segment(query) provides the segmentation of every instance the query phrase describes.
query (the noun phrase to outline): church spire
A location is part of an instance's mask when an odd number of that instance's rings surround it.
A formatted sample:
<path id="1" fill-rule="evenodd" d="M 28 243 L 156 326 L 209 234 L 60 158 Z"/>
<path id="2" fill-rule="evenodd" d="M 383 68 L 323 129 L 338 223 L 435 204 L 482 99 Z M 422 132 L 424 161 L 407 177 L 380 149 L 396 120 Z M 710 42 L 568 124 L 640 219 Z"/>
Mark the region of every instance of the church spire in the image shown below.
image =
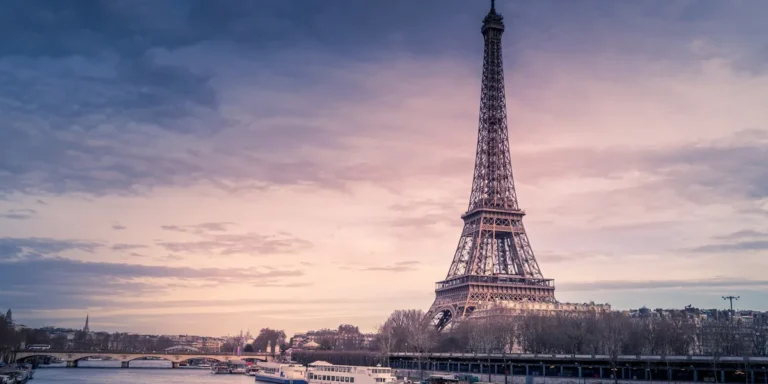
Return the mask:
<path id="1" fill-rule="evenodd" d="M 90 332 L 89 325 L 89 314 L 87 314 L 84 329 L 83 327 L 83 332 L 88 333 Z"/>

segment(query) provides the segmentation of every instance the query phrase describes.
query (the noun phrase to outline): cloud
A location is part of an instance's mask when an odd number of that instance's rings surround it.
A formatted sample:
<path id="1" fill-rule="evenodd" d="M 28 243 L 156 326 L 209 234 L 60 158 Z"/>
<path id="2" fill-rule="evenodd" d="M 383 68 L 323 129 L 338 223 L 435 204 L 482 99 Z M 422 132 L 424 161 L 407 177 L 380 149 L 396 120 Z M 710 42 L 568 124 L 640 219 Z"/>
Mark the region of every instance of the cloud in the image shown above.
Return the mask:
<path id="1" fill-rule="evenodd" d="M 537 261 L 540 265 L 544 264 L 565 263 L 575 263 L 587 261 L 591 261 L 597 259 L 604 259 L 608 260 L 612 257 L 616 258 L 618 255 L 611 255 L 601 254 L 594 252 L 571 252 L 567 253 L 563 252 L 537 251 L 536 256 Z"/>
<path id="2" fill-rule="evenodd" d="M 454 208 L 454 213 L 452 218 L 444 213 L 433 213 L 416 216 L 403 216 L 395 218 L 388 222 L 392 226 L 398 228 L 425 228 L 436 225 L 445 224 L 453 225 L 457 224 L 456 213 L 457 209 Z"/>
<path id="3" fill-rule="evenodd" d="M 63 240 L 31 237 L 27 238 L 13 238 L 5 237 L 0 239 L 0 260 L 6 260 L 29 259 L 38 258 L 50 254 L 57 254 L 69 251 L 79 251 L 92 253 L 103 247 L 103 244 L 92 242 L 76 240 Z"/>
<path id="4" fill-rule="evenodd" d="M 3 289 L 0 293 L 0 299 L 15 308 L 29 309 L 83 308 L 88 306 L 99 305 L 110 307 L 118 306 L 121 299 L 136 297 L 156 297 L 177 286 L 198 285 L 202 283 L 217 284 L 230 284 L 245 281 L 252 281 L 256 285 L 282 286 L 283 279 L 289 279 L 303 276 L 303 272 L 295 269 L 281 269 L 263 270 L 244 268 L 199 268 L 156 266 L 117 263 L 87 262 L 61 258 L 30 259 L 8 262 L 0 262 L 0 278 L 3 282 Z M 290 285 L 295 283 L 289 280 L 284 283 Z"/>
<path id="5" fill-rule="evenodd" d="M 124 230 L 128 228 L 124 226 L 119 224 L 115 224 L 117 225 L 112 225 L 112 229 L 117 230 Z"/>
<path id="6" fill-rule="evenodd" d="M 726 234 L 714 236 L 713 238 L 722 241 L 718 243 L 706 244 L 685 249 L 687 251 L 697 253 L 732 253 L 755 252 L 764 251 L 768 250 L 768 232 L 746 229 Z"/>
<path id="7" fill-rule="evenodd" d="M 234 226 L 237 224 L 230 222 L 209 222 L 193 225 L 180 226 L 178 225 L 164 225 L 160 228 L 167 231 L 173 231 L 178 232 L 200 234 L 206 234 L 212 232 L 224 232 L 228 230 L 230 226 Z"/>
<path id="8" fill-rule="evenodd" d="M 768 162 L 768 141 L 745 141 L 744 130 L 709 142 L 657 148 L 615 148 L 599 149 L 584 147 L 571 147 L 542 151 L 516 152 L 516 160 L 524 164 L 520 169 L 526 183 L 532 184 L 561 177 L 618 179 L 634 172 L 650 176 L 644 186 L 650 188 L 672 188 L 692 199 L 721 199 L 726 196 L 753 199 L 768 197 L 768 170 L 760 165 Z M 768 138 L 768 131 L 760 131 L 762 136 Z"/>
<path id="9" fill-rule="evenodd" d="M 693 252 L 702 253 L 722 253 L 729 252 L 764 251 L 768 250 L 768 240 L 754 240 L 752 241 L 746 241 L 718 244 L 710 244 L 696 247 L 689 249 Z"/>
<path id="10" fill-rule="evenodd" d="M 312 242 L 284 233 L 280 233 L 272 235 L 263 235 L 255 233 L 245 233 L 243 234 L 206 234 L 204 240 L 190 241 L 172 241 L 158 242 L 157 244 L 171 252 L 205 255 L 224 255 L 241 254 L 255 256 L 274 254 L 284 254 L 295 253 L 312 247 Z"/>
<path id="11" fill-rule="evenodd" d="M 763 289 L 768 288 L 768 280 L 759 280 L 735 278 L 720 278 L 716 277 L 709 279 L 681 280 L 656 280 L 634 281 L 591 281 L 558 283 L 558 289 L 569 291 L 592 291 L 619 290 L 624 291 L 647 290 L 687 289 L 733 288 L 748 289 Z"/>
<path id="12" fill-rule="evenodd" d="M 757 231 L 749 229 L 734 232 L 726 235 L 717 236 L 714 238 L 721 240 L 733 240 L 747 238 L 768 238 L 768 232 L 762 231 Z"/>
<path id="13" fill-rule="evenodd" d="M 151 8 L 100 3 L 87 7 L 75 4 L 65 12 L 58 7 L 14 6 L 13 17 L 5 21 L 9 38 L 0 47 L 0 83 L 11 96 L 0 99 L 0 114 L 7 126 L 0 147 L 0 193 L 107 194 L 145 194 L 158 187 L 212 185 L 234 193 L 290 185 L 343 189 L 351 184 L 369 182 L 395 189 L 412 180 L 451 178 L 471 167 L 471 151 L 449 160 L 459 141 L 469 144 L 476 121 L 479 34 L 470 34 L 488 5 L 453 1 L 434 3 L 401 2 L 387 7 L 367 3 L 344 7 L 320 4 L 295 10 L 291 4 L 271 4 L 257 9 L 247 2 L 235 1 L 216 5 L 217 20 L 199 16 L 210 13 L 210 7 L 199 3 Z M 535 88 L 546 94 L 562 94 L 552 81 L 531 76 L 563 72 L 537 62 L 542 55 L 577 68 L 588 67 L 598 84 L 606 76 L 637 72 L 626 63 L 631 58 L 665 57 L 682 60 L 686 69 L 702 60 L 699 54 L 684 49 L 708 32 L 760 27 L 752 12 L 708 4 L 706 11 L 673 4 L 647 6 L 630 4 L 564 8 L 556 2 L 544 1 L 503 8 L 513 19 L 506 37 L 515 51 L 510 57 L 510 116 L 534 98 Z M 515 140 L 525 147 L 533 134 L 565 129 L 550 122 L 516 134 Z M 429 12 L 435 22 L 425 30 L 419 15 Z M 541 87 L 526 87 L 518 77 L 541 83 Z M 659 75 L 650 63 L 641 74 Z M 354 17 L 356 23 L 329 22 Z M 571 55 L 574 60 L 558 60 L 562 55 Z M 33 105 L 15 100 L 37 100 Z M 601 111 L 583 110 L 599 117 Z M 365 22 L 366 30 L 353 26 Z"/>
<path id="14" fill-rule="evenodd" d="M 36 215 L 37 211 L 30 209 L 25 208 L 23 209 L 9 209 L 4 213 L 0 213 L 0 218 L 5 218 L 9 219 L 22 220 L 28 219 Z"/>
<path id="15" fill-rule="evenodd" d="M 359 268 L 359 270 L 364 271 L 387 272 L 407 272 L 417 270 L 420 263 L 417 261 L 403 261 L 401 262 L 397 262 L 390 265 L 380 266 L 372 266 Z"/>
<path id="16" fill-rule="evenodd" d="M 112 251 L 113 250 L 120 251 L 127 251 L 145 248 L 149 247 L 147 245 L 139 244 L 124 244 L 120 243 L 122 244 L 115 244 L 111 246 Z"/>

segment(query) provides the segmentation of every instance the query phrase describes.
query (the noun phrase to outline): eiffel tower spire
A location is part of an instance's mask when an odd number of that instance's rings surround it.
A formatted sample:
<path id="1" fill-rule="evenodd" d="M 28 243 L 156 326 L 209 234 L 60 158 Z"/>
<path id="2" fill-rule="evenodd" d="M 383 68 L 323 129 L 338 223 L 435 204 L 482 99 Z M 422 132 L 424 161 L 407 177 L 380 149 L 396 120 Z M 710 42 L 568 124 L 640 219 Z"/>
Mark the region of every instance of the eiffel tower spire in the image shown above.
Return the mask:
<path id="1" fill-rule="evenodd" d="M 462 215 L 464 225 L 454 257 L 445 280 L 437 283 L 435 300 L 427 315 L 434 321 L 437 328 L 442 329 L 456 319 L 468 316 L 483 303 L 513 301 L 555 302 L 553 280 L 544 278 L 534 255 L 522 222 L 525 212 L 519 208 L 514 182 L 510 157 L 501 40 L 505 28 L 503 18 L 495 9 L 495 1 L 491 0 L 490 10 L 483 20 L 481 31 L 484 38 L 484 53 L 478 134 L 474 175 L 467 212 Z"/>

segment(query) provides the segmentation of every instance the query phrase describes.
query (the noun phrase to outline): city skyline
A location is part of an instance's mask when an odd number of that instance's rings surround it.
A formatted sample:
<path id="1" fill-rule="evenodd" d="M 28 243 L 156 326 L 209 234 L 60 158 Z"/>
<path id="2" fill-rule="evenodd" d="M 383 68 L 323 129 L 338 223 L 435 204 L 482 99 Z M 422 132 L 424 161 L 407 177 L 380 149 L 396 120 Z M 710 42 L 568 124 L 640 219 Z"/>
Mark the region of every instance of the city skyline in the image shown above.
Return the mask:
<path id="1" fill-rule="evenodd" d="M 369 332 L 395 308 L 428 308 L 434 296 L 434 282 L 445 276 L 467 204 L 476 142 L 482 48 L 481 24 L 488 2 L 447 1 L 355 3 L 287 1 L 268 3 L 234 2 L 205 7 L 203 2 L 145 4 L 133 7 L 120 2 L 52 3 L 44 10 L 19 2 L 13 19 L 6 20 L 12 38 L 0 45 L 0 77 L 6 85 L 0 108 L 5 126 L 0 151 L 0 303 L 28 326 L 78 326 L 87 311 L 96 330 L 152 333 L 224 334 L 243 327 L 284 329 L 288 334 L 350 322 Z M 768 96 L 767 48 L 758 36 L 768 31 L 760 16 L 768 7 L 761 2 L 659 1 L 637 4 L 591 1 L 577 5 L 554 1 L 499 1 L 496 6 L 505 18 L 504 55 L 511 154 L 521 208 L 527 212 L 526 227 L 540 264 L 557 283 L 558 300 L 608 302 L 615 308 L 696 306 L 726 308 L 722 295 L 739 294 L 738 308 L 765 309 L 768 237 L 768 129 L 761 101 Z"/>

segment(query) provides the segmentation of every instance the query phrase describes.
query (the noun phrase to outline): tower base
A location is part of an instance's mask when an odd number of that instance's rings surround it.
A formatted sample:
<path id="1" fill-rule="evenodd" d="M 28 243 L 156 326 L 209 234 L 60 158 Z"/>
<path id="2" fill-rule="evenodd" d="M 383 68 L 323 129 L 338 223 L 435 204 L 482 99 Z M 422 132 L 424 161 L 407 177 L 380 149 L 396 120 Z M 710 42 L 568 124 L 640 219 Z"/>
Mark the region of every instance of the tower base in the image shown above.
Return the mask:
<path id="1" fill-rule="evenodd" d="M 550 304 L 556 303 L 554 292 L 554 279 L 527 278 L 507 275 L 468 275 L 438 282 L 436 288 L 436 299 L 427 313 L 426 317 L 436 329 L 442 330 L 453 325 L 457 320 L 468 317 L 476 310 L 495 304 L 513 303 L 520 302 Z"/>

